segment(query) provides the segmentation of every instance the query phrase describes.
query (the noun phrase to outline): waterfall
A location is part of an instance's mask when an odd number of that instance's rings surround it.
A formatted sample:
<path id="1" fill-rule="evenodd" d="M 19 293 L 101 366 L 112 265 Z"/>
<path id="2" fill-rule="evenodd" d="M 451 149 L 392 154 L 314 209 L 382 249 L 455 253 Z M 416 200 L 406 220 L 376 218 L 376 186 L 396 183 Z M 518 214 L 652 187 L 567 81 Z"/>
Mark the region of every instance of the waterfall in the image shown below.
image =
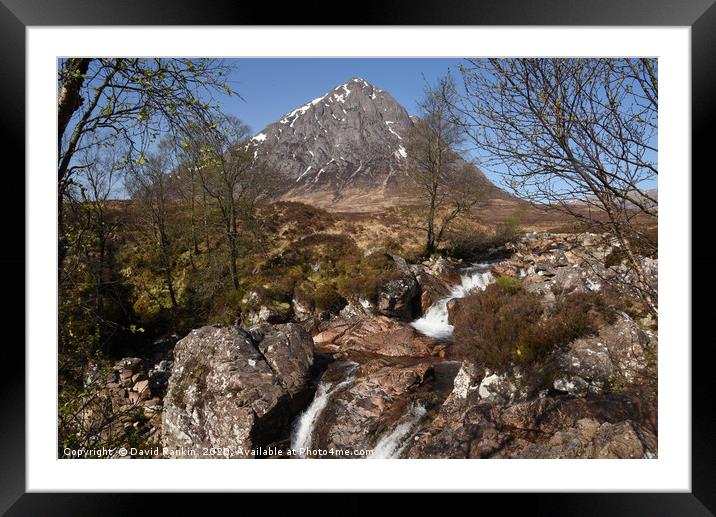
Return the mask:
<path id="1" fill-rule="evenodd" d="M 493 278 L 489 270 L 493 263 L 482 263 L 460 270 L 461 282 L 452 286 L 449 296 L 441 299 L 432 304 L 421 318 L 415 320 L 410 324 L 422 334 L 439 339 L 447 339 L 452 336 L 453 326 L 449 324 L 447 304 L 451 299 L 462 298 L 475 289 L 484 290 Z"/>
<path id="2" fill-rule="evenodd" d="M 373 454 L 366 457 L 369 459 L 375 459 L 398 458 L 402 452 L 409 443 L 419 422 L 426 413 L 425 407 L 420 404 L 414 404 L 402 420 L 390 433 L 382 437 L 377 443 L 373 449 Z"/>
<path id="3" fill-rule="evenodd" d="M 301 414 L 296 423 L 292 434 L 290 447 L 300 459 L 306 456 L 300 451 L 311 447 L 314 429 L 317 421 L 323 411 L 327 405 L 332 394 L 341 389 L 351 384 L 353 381 L 352 373 L 357 365 L 357 363 L 352 363 L 347 375 L 346 379 L 336 384 L 325 382 L 319 383 L 313 400 L 307 409 Z"/>

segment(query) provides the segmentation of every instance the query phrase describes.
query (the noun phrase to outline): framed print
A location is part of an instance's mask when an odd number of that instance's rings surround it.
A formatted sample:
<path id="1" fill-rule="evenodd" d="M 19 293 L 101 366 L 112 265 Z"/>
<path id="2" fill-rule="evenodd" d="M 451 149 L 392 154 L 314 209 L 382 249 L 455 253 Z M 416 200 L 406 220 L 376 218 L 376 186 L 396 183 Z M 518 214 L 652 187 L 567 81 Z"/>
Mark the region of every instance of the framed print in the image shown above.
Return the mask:
<path id="1" fill-rule="evenodd" d="M 5 138 L 14 157 L 25 147 L 25 176 L 6 174 L 20 183 L 25 206 L 6 205 L 6 221 L 25 213 L 26 227 L 3 251 L 8 270 L 25 266 L 25 349 L 6 347 L 18 356 L 5 376 L 3 434 L 8 445 L 0 485 L 8 515 L 106 512 L 109 502 L 120 514 L 138 503 L 135 492 L 530 492 L 514 500 L 556 514 L 710 515 L 714 507 L 714 446 L 708 346 L 692 338 L 692 318 L 710 305 L 692 300 L 692 273 L 711 271 L 708 245 L 693 246 L 708 215 L 691 212 L 709 205 L 705 180 L 706 132 L 714 107 L 712 88 L 715 8 L 708 1 L 683 3 L 491 3 L 484 5 L 385 5 L 362 9 L 349 24 L 317 25 L 289 7 L 270 18 L 236 12 L 227 2 L 205 7 L 162 2 L 112 8 L 68 2 L 2 2 Z M 18 326 L 22 303 L 9 304 L 8 325 Z"/>

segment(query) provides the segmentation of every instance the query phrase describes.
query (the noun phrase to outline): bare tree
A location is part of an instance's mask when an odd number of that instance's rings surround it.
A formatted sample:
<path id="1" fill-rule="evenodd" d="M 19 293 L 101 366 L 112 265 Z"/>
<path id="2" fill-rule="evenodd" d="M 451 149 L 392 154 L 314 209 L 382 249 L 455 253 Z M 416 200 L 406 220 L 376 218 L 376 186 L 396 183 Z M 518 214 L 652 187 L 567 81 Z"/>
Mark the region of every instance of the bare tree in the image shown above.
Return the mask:
<path id="1" fill-rule="evenodd" d="M 75 175 L 84 169 L 85 164 L 77 162 L 83 151 L 97 145 L 122 143 L 131 159 L 139 159 L 160 134 L 170 129 L 179 130 L 185 127 L 189 120 L 204 120 L 216 110 L 213 98 L 217 92 L 233 93 L 227 83 L 227 74 L 231 68 L 221 60 L 205 59 L 69 58 L 60 61 L 58 73 L 58 186 L 59 266 L 61 270 L 67 252 L 68 242 L 65 234 L 63 212 L 66 193 L 73 184 Z"/>
<path id="2" fill-rule="evenodd" d="M 657 63 L 655 59 L 551 59 L 491 59 L 469 60 L 460 68 L 463 89 L 460 95 L 448 99 L 456 122 L 461 124 L 479 151 L 485 153 L 485 163 L 492 163 L 505 173 L 509 187 L 519 196 L 533 202 L 557 207 L 573 217 L 609 232 L 618 242 L 635 277 L 633 287 L 653 314 L 658 314 L 656 285 L 648 278 L 637 250 L 650 254 L 656 254 L 657 244 L 645 229 L 656 223 L 658 201 L 651 188 L 655 186 L 658 173 L 656 140 L 658 105 Z"/>
<path id="3" fill-rule="evenodd" d="M 140 231 L 150 232 L 150 242 L 154 242 L 159 266 L 168 292 L 172 310 L 176 312 L 178 306 L 173 274 L 175 258 L 175 243 L 170 231 L 171 205 L 176 196 L 172 189 L 170 175 L 175 169 L 174 150 L 170 141 L 161 141 L 156 153 L 152 153 L 138 163 L 129 163 L 125 184 L 133 200 L 138 203 L 139 227 Z"/>
<path id="4" fill-rule="evenodd" d="M 191 143 L 187 143 L 186 152 L 194 156 L 195 172 L 204 191 L 218 208 L 228 251 L 228 262 L 232 283 L 235 289 L 239 289 L 239 276 L 237 266 L 239 255 L 239 238 L 242 230 L 256 231 L 256 209 L 259 202 L 271 193 L 273 175 L 265 168 L 256 166 L 251 149 L 248 144 L 249 128 L 236 118 L 231 116 L 222 116 L 212 124 L 198 128 L 198 133 Z"/>
<path id="5" fill-rule="evenodd" d="M 88 163 L 84 175 L 85 181 L 78 188 L 81 207 L 87 214 L 87 228 L 93 233 L 95 245 L 91 252 L 96 258 L 87 262 L 94 265 L 93 269 L 95 297 L 95 314 L 102 319 L 104 311 L 104 297 L 110 274 L 108 260 L 110 244 L 119 225 L 117 221 L 109 215 L 109 204 L 119 183 L 119 168 L 116 159 L 117 149 L 100 149 L 93 149 L 93 160 Z"/>
<path id="6" fill-rule="evenodd" d="M 461 127 L 455 123 L 451 115 L 449 102 L 455 92 L 446 80 L 442 80 L 433 88 L 428 86 L 419 105 L 419 119 L 409 133 L 406 140 L 406 151 L 407 157 L 404 170 L 409 180 L 409 189 L 413 191 L 423 207 L 424 229 L 426 235 L 424 255 L 428 256 L 435 252 L 444 238 L 447 228 L 459 215 L 470 210 L 481 198 L 484 186 L 480 180 L 476 167 L 460 157 L 458 151 L 465 138 Z"/>

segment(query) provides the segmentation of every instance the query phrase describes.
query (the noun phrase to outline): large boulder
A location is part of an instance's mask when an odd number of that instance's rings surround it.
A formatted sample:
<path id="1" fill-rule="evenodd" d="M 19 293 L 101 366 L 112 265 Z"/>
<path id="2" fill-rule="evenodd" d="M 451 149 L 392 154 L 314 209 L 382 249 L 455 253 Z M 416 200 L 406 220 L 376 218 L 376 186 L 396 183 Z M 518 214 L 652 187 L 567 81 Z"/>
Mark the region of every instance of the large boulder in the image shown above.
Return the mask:
<path id="1" fill-rule="evenodd" d="M 424 314 L 430 306 L 440 299 L 447 297 L 450 293 L 453 286 L 462 282 L 456 265 L 443 257 L 434 257 L 420 264 L 415 264 L 410 266 L 410 270 L 415 276 L 420 288 L 420 294 L 419 313 Z"/>
<path id="2" fill-rule="evenodd" d="M 429 308 L 429 307 L 439 300 L 448 296 L 450 292 L 450 286 L 438 277 L 427 272 L 423 266 L 419 266 L 415 268 L 415 276 L 420 288 L 420 304 L 419 311 L 422 316 Z"/>
<path id="3" fill-rule="evenodd" d="M 177 343 L 174 354 L 174 363 L 164 404 L 162 423 L 162 441 L 164 446 L 180 452 L 173 457 L 193 457 L 185 451 L 193 450 L 200 454 L 202 447 L 228 448 L 228 457 L 249 457 L 252 447 L 267 444 L 287 434 L 291 420 L 308 402 L 311 392 L 305 387 L 313 361 L 313 345 L 310 335 L 298 325 L 290 323 L 283 325 L 266 325 L 248 332 L 238 328 L 209 326 L 194 330 Z"/>
<path id="4" fill-rule="evenodd" d="M 417 314 L 417 299 L 419 291 L 419 286 L 417 281 L 411 273 L 402 273 L 401 275 L 386 282 L 378 289 L 376 309 L 379 314 L 405 321 L 411 321 Z"/>
<path id="5" fill-rule="evenodd" d="M 569 345 L 565 351 L 558 356 L 557 363 L 560 368 L 560 374 L 556 376 L 552 386 L 556 389 L 578 396 L 599 393 L 611 386 L 621 388 L 641 380 L 642 375 L 653 362 L 648 361 L 649 352 L 653 352 L 648 335 L 626 314 L 620 314 L 616 322 L 601 328 L 597 336 L 577 339 Z"/>
<path id="6" fill-rule="evenodd" d="M 333 379 L 334 371 L 342 367 L 339 363 L 332 363 L 321 380 L 342 387 L 331 393 L 330 402 L 317 418 L 311 440 L 311 446 L 315 448 L 341 450 L 369 449 L 379 444 L 382 437 L 389 436 L 406 418 L 410 414 L 423 415 L 413 410 L 419 403 L 411 399 L 423 383 L 431 370 L 430 364 L 422 363 L 407 365 L 394 364 L 382 359 L 375 359 L 364 362 L 350 373 L 350 378 Z"/>

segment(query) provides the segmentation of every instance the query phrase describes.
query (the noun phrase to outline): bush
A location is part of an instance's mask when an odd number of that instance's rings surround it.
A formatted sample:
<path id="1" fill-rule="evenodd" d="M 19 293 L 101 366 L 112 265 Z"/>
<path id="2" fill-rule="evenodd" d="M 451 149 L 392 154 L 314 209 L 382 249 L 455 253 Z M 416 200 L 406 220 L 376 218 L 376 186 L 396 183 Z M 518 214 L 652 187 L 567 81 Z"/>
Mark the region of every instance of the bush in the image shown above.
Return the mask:
<path id="1" fill-rule="evenodd" d="M 294 296 L 299 302 L 312 308 L 320 312 L 326 311 L 333 312 L 337 312 L 346 305 L 346 301 L 331 283 L 327 281 L 317 284 L 306 280 L 295 288 Z"/>
<path id="2" fill-rule="evenodd" d="M 582 336 L 595 333 L 602 324 L 613 320 L 613 312 L 597 293 L 573 293 L 558 300 L 551 309 L 545 308 L 539 295 L 523 290 L 515 280 L 502 277 L 497 282 L 488 286 L 486 290 L 466 297 L 458 304 L 454 317 L 454 341 L 458 353 L 493 371 L 508 372 L 512 366 L 519 366 L 523 370 L 533 370 L 545 365 L 547 358 L 556 350 Z"/>
<path id="3" fill-rule="evenodd" d="M 345 300 L 331 284 L 322 284 L 316 288 L 313 294 L 313 299 L 315 306 L 318 311 L 337 311 L 344 307 L 346 304 Z"/>
<path id="4" fill-rule="evenodd" d="M 521 233 L 518 213 L 513 213 L 491 231 L 489 230 L 475 228 L 474 225 L 465 225 L 457 226 L 450 231 L 448 238 L 450 244 L 448 251 L 451 256 L 468 260 L 483 256 L 489 252 L 517 239 Z"/>
<path id="5" fill-rule="evenodd" d="M 397 270 L 391 257 L 383 251 L 376 251 L 366 256 L 361 257 L 357 260 L 353 257 L 339 262 L 340 272 L 338 279 L 338 286 L 344 297 L 361 297 L 374 302 L 377 297 L 378 290 L 386 283 L 403 275 Z"/>
<path id="6" fill-rule="evenodd" d="M 522 285 L 522 281 L 517 278 L 509 276 L 500 276 L 495 279 L 495 284 L 504 290 L 517 290 L 521 289 Z"/>

